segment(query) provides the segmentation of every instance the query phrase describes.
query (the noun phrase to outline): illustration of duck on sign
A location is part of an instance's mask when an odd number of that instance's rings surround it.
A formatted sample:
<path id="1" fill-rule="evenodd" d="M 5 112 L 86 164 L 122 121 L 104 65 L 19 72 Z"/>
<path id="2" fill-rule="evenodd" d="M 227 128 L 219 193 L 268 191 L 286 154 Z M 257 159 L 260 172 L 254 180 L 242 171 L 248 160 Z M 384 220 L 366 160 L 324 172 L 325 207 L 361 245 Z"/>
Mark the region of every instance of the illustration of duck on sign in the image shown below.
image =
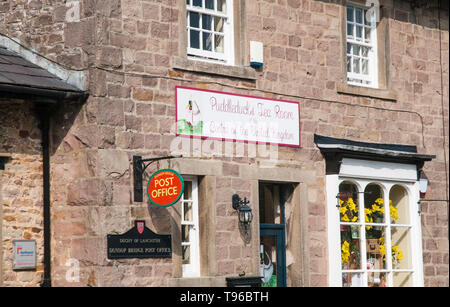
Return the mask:
<path id="1" fill-rule="evenodd" d="M 183 113 L 184 117 L 178 120 L 177 130 L 179 134 L 196 135 L 202 135 L 203 129 L 203 122 L 201 119 L 201 113 L 198 105 L 196 101 L 190 98 Z"/>

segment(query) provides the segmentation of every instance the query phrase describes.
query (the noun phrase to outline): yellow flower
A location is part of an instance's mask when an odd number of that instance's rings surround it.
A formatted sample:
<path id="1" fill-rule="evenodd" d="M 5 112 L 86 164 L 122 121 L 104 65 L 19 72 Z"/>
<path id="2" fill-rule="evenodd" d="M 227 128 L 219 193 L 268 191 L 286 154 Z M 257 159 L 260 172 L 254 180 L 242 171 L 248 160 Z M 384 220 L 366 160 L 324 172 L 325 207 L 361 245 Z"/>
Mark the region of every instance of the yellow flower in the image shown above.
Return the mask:
<path id="1" fill-rule="evenodd" d="M 349 219 L 347 215 L 345 213 L 343 217 L 342 216 L 342 221 L 347 222 L 349 222 Z"/>
<path id="2" fill-rule="evenodd" d="M 373 228 L 372 226 L 366 226 L 366 230 L 369 230 Z"/>
<path id="3" fill-rule="evenodd" d="M 378 198 L 374 201 L 379 205 L 382 205 L 383 203 L 383 199 L 382 198 Z"/>
<path id="4" fill-rule="evenodd" d="M 384 245 L 384 237 L 380 237 L 379 239 L 379 243 L 380 245 Z"/>
<path id="5" fill-rule="evenodd" d="M 347 210 L 347 207 L 340 207 L 339 211 L 341 214 L 345 214 Z"/>
<path id="6" fill-rule="evenodd" d="M 398 251 L 399 247 L 395 245 L 392 247 L 393 252 L 397 253 L 396 252 Z"/>
<path id="7" fill-rule="evenodd" d="M 384 256 L 385 254 L 385 246 L 384 245 L 380 245 L 379 247 L 381 255 Z"/>
<path id="8" fill-rule="evenodd" d="M 349 243 L 346 241 L 344 241 L 341 247 L 342 252 L 341 255 L 341 262 L 343 263 L 348 262 L 350 254 L 349 249 Z"/>
<path id="9" fill-rule="evenodd" d="M 400 261 L 403 259 L 402 251 L 400 250 L 398 251 L 397 260 Z"/>
<path id="10" fill-rule="evenodd" d="M 369 208 L 365 208 L 364 211 L 366 215 L 371 215 L 372 213 L 372 212 Z"/>
<path id="11" fill-rule="evenodd" d="M 373 212 L 375 212 L 380 211 L 380 207 L 375 204 L 373 204 L 372 207 Z"/>
<path id="12" fill-rule="evenodd" d="M 395 207 L 391 205 L 390 208 L 390 216 L 395 220 L 399 219 L 398 215 L 397 210 Z"/>
<path id="13" fill-rule="evenodd" d="M 356 216 L 354 216 L 351 221 L 352 222 L 356 222 L 358 219 L 358 217 Z M 353 226 L 352 225 L 352 227 L 353 227 Z"/>
<path id="14" fill-rule="evenodd" d="M 339 199 L 339 206 L 340 206 L 345 202 L 343 200 Z"/>

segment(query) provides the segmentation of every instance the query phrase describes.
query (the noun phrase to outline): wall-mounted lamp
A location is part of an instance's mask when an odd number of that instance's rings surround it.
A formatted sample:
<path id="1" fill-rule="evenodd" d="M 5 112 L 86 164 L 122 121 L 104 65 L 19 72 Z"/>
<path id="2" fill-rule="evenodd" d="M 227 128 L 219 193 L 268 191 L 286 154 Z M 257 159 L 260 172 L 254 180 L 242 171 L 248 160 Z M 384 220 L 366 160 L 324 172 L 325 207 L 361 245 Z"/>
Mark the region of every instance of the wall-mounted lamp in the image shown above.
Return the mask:
<path id="1" fill-rule="evenodd" d="M 251 208 L 247 205 L 249 202 L 245 196 L 243 201 L 236 193 L 232 197 L 232 205 L 233 209 L 238 210 L 238 215 L 239 221 L 244 227 L 247 230 L 250 223 L 251 223 L 252 219 L 252 212 Z"/>
<path id="2" fill-rule="evenodd" d="M 427 190 L 428 183 L 428 179 L 423 170 L 420 170 L 419 173 L 419 184 L 420 198 L 424 198 Z"/>

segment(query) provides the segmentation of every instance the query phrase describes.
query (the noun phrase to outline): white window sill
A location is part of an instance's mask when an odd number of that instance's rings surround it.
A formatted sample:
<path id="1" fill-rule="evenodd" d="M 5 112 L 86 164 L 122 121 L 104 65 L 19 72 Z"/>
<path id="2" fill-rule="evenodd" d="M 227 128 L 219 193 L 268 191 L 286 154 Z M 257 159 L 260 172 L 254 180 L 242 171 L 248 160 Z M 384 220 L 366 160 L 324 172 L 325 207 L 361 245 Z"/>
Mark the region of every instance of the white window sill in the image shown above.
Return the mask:
<path id="1" fill-rule="evenodd" d="M 194 72 L 211 74 L 242 79 L 251 80 L 256 80 L 257 76 L 256 72 L 253 68 L 249 67 L 235 66 L 230 66 L 219 63 L 215 63 L 202 61 L 179 57 L 174 57 L 173 62 L 173 69 Z"/>
<path id="2" fill-rule="evenodd" d="M 396 102 L 397 100 L 397 94 L 395 90 L 389 89 L 383 89 L 375 88 L 364 86 L 351 85 L 347 83 L 341 82 L 336 84 L 337 92 L 343 94 L 349 94 L 359 96 L 374 98 L 385 100 L 388 100 Z"/>

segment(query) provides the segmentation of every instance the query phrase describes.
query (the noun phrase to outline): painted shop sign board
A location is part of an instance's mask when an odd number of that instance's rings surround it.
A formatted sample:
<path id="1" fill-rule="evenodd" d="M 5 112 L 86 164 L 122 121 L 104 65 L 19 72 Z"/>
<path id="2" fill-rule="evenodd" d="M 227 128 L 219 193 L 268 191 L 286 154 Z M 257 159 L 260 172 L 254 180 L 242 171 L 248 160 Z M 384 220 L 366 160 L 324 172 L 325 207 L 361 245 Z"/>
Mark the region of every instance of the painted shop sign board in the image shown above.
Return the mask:
<path id="1" fill-rule="evenodd" d="M 300 132 L 300 111 L 298 102 L 272 99 L 199 89 L 176 86 L 176 113 L 177 135 L 183 136 L 222 140 L 277 144 L 282 146 L 301 147 Z"/>
<path id="2" fill-rule="evenodd" d="M 163 235 L 155 233 L 145 226 L 145 221 L 135 221 L 135 226 L 128 231 L 120 235 L 107 235 L 107 255 L 108 259 L 140 258 L 172 258 L 171 235 Z"/>
<path id="3" fill-rule="evenodd" d="M 36 269 L 36 240 L 13 240 L 13 251 L 14 255 L 13 260 L 13 270 L 32 270 Z"/>
<path id="4" fill-rule="evenodd" d="M 168 169 L 163 169 L 154 173 L 150 178 L 147 185 L 147 192 L 150 202 L 155 205 L 161 207 L 168 207 L 174 204 L 179 200 L 181 196 L 184 191 L 184 181 L 182 177 L 179 173 L 174 170 Z"/>

